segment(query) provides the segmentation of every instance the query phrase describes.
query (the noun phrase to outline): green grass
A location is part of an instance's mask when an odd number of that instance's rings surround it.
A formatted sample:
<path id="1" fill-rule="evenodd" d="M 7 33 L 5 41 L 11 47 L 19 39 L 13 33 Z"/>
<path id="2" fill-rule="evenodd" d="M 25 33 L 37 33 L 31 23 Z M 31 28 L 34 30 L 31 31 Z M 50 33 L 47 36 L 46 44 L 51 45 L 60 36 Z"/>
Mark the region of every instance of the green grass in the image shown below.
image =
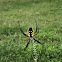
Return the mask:
<path id="1" fill-rule="evenodd" d="M 28 41 L 28 38 L 23 35 L 20 31 L 19 26 L 17 22 L 20 21 L 20 26 L 23 30 L 26 33 L 29 27 L 31 27 L 35 30 L 36 29 L 34 17 L 37 21 L 37 25 L 38 24 L 39 31 L 38 35 L 35 36 L 35 38 L 39 40 L 41 42 L 45 42 L 45 44 L 43 45 L 41 45 L 36 42 L 35 41 L 36 45 L 37 43 L 36 48 L 38 56 L 38 62 L 58 62 L 58 61 L 62 62 L 62 1 L 60 0 L 29 0 L 23 1 L 25 0 L 21 1 L 23 0 L 0 0 L 0 41 L 3 41 L 0 44 L 0 53 L 1 51 L 0 56 L 0 62 L 35 62 L 33 58 L 34 56 L 33 49 L 32 45 L 33 46 L 32 42 L 31 41 L 26 51 L 24 51 L 24 49 Z M 52 42 L 53 40 L 53 44 Z"/>

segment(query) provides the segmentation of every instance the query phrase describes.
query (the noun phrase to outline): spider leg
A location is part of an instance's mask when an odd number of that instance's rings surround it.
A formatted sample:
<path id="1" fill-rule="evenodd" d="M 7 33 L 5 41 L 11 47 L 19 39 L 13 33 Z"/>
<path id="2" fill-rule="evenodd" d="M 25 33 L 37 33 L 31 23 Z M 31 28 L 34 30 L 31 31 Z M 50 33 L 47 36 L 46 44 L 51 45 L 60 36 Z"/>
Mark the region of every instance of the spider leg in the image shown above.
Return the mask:
<path id="1" fill-rule="evenodd" d="M 39 28 L 36 34 L 36 32 L 35 31 L 34 36 L 38 34 L 39 32 Z"/>
<path id="2" fill-rule="evenodd" d="M 36 31 L 34 32 L 35 35 L 34 36 L 37 35 L 39 33 L 39 29 L 37 30 L 37 23 L 35 18 L 35 22 L 36 22 Z M 38 31 L 38 32 L 37 31 Z M 36 32 L 37 32 L 37 33 Z M 36 34 L 35 33 L 36 33 Z"/>
<path id="3" fill-rule="evenodd" d="M 37 31 L 37 23 L 35 18 L 36 25 L 36 29 L 35 34 Z"/>
<path id="4" fill-rule="evenodd" d="M 39 42 L 39 41 L 34 38 L 34 40 L 38 42 L 38 43 L 43 45 L 44 43 Z"/>
<path id="5" fill-rule="evenodd" d="M 27 44 L 25 48 L 24 49 L 25 51 L 28 46 L 30 41 L 30 40 L 31 39 L 29 39 Z"/>
<path id="6" fill-rule="evenodd" d="M 24 33 L 20 27 L 20 30 L 23 34 L 24 35 L 28 37 L 30 37 Z M 20 26 L 19 22 L 18 20 L 19 28 Z"/>

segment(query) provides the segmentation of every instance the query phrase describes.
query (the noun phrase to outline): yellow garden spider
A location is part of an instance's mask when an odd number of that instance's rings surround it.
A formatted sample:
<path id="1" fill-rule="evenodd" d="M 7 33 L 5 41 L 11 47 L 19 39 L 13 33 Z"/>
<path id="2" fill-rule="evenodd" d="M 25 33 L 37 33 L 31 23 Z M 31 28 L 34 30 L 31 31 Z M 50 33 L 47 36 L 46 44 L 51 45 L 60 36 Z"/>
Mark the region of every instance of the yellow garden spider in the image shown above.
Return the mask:
<path id="1" fill-rule="evenodd" d="M 30 28 L 27 30 L 28 35 L 24 33 L 22 30 L 21 27 L 20 30 L 23 34 L 24 35 L 30 38 L 29 39 L 27 44 L 26 47 L 23 49 L 26 50 L 27 47 L 27 48 L 30 41 L 30 39 L 31 41 L 34 40 L 37 41 L 38 43 L 43 45 L 44 43 L 39 42 L 38 40 L 35 39 L 33 36 L 37 35 L 36 32 L 38 33 L 39 32 L 39 30 L 37 30 L 37 23 L 36 20 L 35 21 L 36 22 L 36 31 L 34 32 L 33 28 Z M 19 27 L 20 27 L 19 21 L 18 21 Z M 37 31 L 38 31 L 38 32 Z"/>

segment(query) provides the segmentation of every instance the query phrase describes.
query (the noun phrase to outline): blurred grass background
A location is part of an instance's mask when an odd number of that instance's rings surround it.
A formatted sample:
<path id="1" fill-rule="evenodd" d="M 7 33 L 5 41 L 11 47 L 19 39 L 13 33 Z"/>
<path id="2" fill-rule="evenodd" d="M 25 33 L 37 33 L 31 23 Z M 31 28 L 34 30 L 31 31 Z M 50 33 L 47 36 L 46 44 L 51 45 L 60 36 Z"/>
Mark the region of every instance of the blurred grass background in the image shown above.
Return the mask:
<path id="1" fill-rule="evenodd" d="M 38 56 L 38 62 L 60 62 L 58 61 L 62 62 L 62 28 L 61 30 L 62 26 L 62 1 L 60 0 L 22 0 L 24 1 L 20 0 L 0 0 L 0 53 L 1 51 L 0 56 L 0 62 L 35 62 L 33 58 L 34 57 L 33 52 L 32 42 L 31 41 L 26 51 L 24 51 L 24 49 L 28 41 L 28 38 L 23 35 L 20 31 L 20 30 L 19 26 L 17 22 L 20 21 L 20 26 L 25 33 L 26 33 L 29 27 L 31 27 L 35 30 L 36 29 L 34 17 L 37 21 L 37 25 L 38 24 L 39 31 L 38 35 L 35 36 L 35 38 L 41 42 L 45 42 L 45 44 L 43 45 L 41 45 L 36 42 L 35 41 L 36 45 L 37 43 L 36 48 Z"/>

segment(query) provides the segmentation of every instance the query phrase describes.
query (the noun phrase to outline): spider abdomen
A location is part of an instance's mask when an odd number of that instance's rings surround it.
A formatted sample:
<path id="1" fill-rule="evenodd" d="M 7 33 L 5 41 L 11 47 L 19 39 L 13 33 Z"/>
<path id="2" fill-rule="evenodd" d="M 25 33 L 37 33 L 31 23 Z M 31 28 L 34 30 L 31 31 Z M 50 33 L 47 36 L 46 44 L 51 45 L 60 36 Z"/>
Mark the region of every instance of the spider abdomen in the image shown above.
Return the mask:
<path id="1" fill-rule="evenodd" d="M 27 31 L 29 37 L 30 37 L 34 36 L 34 32 L 33 28 L 29 28 Z"/>

